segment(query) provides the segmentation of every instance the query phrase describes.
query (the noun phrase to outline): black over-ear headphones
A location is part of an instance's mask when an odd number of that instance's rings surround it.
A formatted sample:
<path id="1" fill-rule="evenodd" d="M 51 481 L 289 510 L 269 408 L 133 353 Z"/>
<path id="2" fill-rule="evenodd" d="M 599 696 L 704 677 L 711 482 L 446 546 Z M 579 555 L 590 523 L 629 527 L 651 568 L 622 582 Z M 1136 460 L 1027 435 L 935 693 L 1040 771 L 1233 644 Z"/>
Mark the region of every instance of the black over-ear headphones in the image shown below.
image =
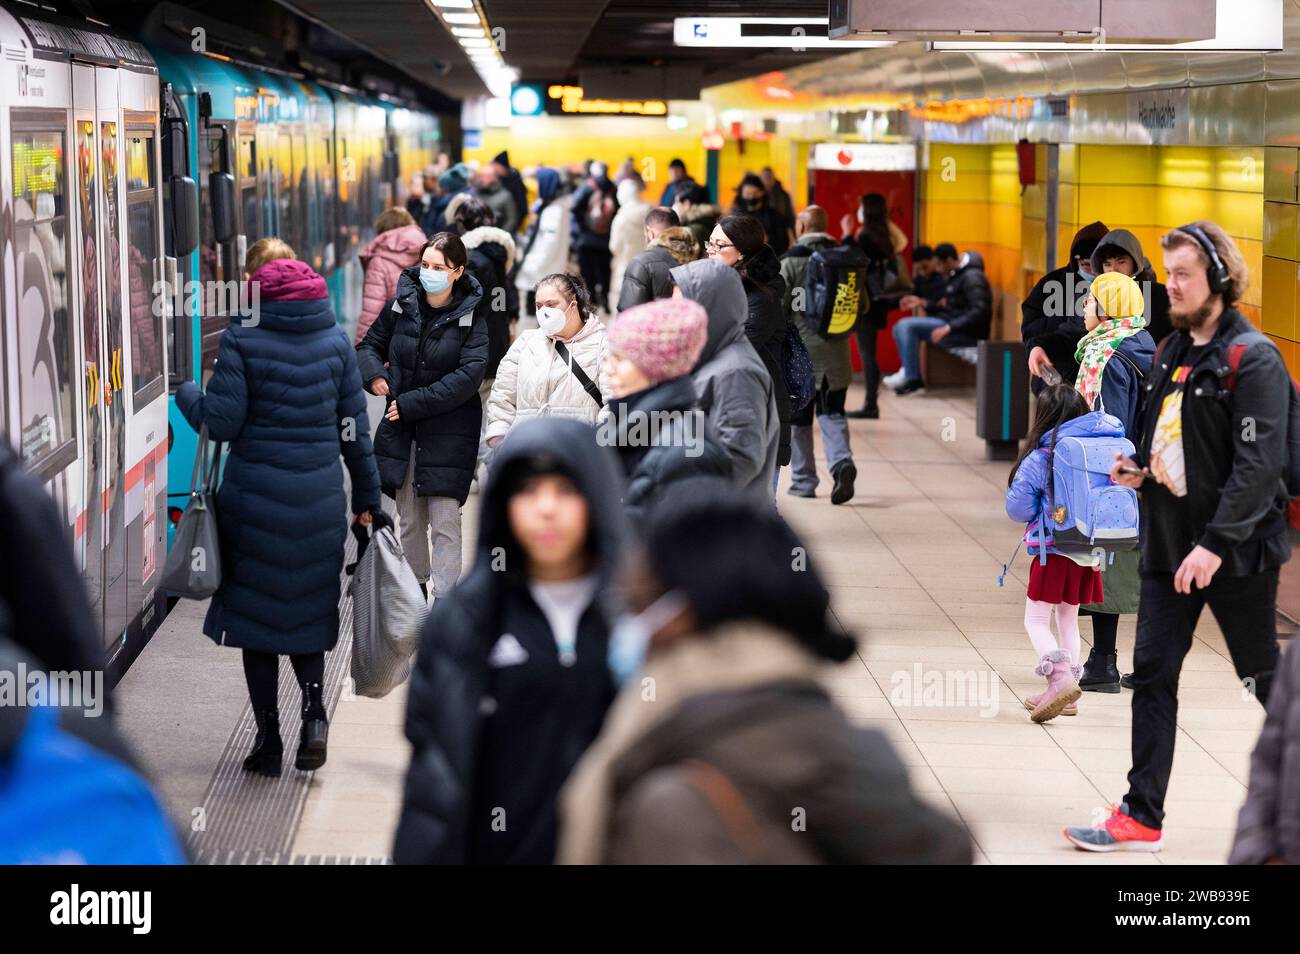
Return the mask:
<path id="1" fill-rule="evenodd" d="M 1210 260 L 1210 266 L 1207 270 L 1207 278 L 1210 291 L 1214 293 L 1222 293 L 1231 281 L 1230 273 L 1220 258 L 1215 245 L 1206 233 L 1199 227 L 1193 224 L 1179 226 L 1177 230 L 1192 237 L 1207 255 Z"/>

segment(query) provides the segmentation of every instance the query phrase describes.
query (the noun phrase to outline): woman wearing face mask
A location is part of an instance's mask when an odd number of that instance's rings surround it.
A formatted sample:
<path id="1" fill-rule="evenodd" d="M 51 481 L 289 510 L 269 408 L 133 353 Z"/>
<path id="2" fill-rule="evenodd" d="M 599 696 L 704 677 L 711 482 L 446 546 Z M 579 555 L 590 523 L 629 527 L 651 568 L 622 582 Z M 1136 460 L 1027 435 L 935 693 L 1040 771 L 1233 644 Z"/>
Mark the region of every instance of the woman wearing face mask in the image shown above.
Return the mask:
<path id="1" fill-rule="evenodd" d="M 969 863 L 971 844 L 960 824 L 920 802 L 910 788 L 907 770 L 882 734 L 852 726 L 819 685 L 825 666 L 854 658 L 855 641 L 837 629 L 829 612 L 829 595 L 813 565 L 791 563 L 790 554 L 801 550 L 800 539 L 772 509 L 737 497 L 729 487 L 701 478 L 651 514 L 643 551 L 626 567 L 623 590 L 633 616 L 622 619 L 610 637 L 610 667 L 623 686 L 595 743 L 579 763 L 561 797 L 562 863 L 680 864 L 685 863 Z M 791 825 L 795 806 L 807 820 L 806 830 Z"/>
<path id="2" fill-rule="evenodd" d="M 606 427 L 615 430 L 616 437 L 600 442 L 616 446 L 627 478 L 623 501 L 630 520 L 635 526 L 656 501 L 675 491 L 679 480 L 707 474 L 730 478 L 731 461 L 699 406 L 690 373 L 706 343 L 708 316 L 701 304 L 682 298 L 658 299 L 621 312 L 611 325 L 606 373 L 613 395 Z"/>
<path id="3" fill-rule="evenodd" d="M 437 598 L 448 593 L 459 577 L 462 559 L 460 508 L 467 498 L 475 469 L 482 416 L 479 392 L 488 356 L 488 327 L 474 312 L 483 294 L 479 281 L 465 272 L 469 256 L 459 236 L 445 232 L 435 235 L 422 250 L 420 264 L 402 271 L 396 296 L 380 314 L 357 349 L 360 368 L 368 390 L 387 399 L 386 411 L 375 438 L 375 452 L 385 493 L 396 498 L 403 550 L 423 590 Z"/>
<path id="4" fill-rule="evenodd" d="M 497 446 L 511 429 L 529 418 L 551 415 L 571 418 L 590 424 L 604 416 L 609 387 L 601 372 L 607 348 L 605 328 L 597 316 L 582 279 L 558 272 L 542 279 L 535 290 L 539 328 L 524 331 L 511 346 L 500 363 L 487 406 L 486 442 L 492 447 Z"/>
<path id="5" fill-rule="evenodd" d="M 590 428 L 571 420 L 537 419 L 517 427 L 498 449 L 483 493 L 476 561 L 463 582 L 435 605 L 426 623 L 411 683 L 405 731 L 413 749 L 393 852 L 396 863 L 548 864 L 554 860 L 557 830 L 556 796 L 576 761 L 596 736 L 616 688 L 607 667 L 609 614 L 604 604 L 615 571 L 623 533 L 617 465 L 611 450 L 594 445 Z"/>
<path id="6" fill-rule="evenodd" d="M 760 356 L 772 379 L 780 427 L 777 470 L 790 462 L 791 405 L 784 372 L 786 343 L 790 327 L 783 303 L 786 288 L 779 261 L 771 246 L 765 241 L 762 223 L 751 215 L 730 215 L 722 218 L 715 227 L 706 248 L 708 256 L 736 270 L 742 279 L 747 303 L 746 336 Z M 773 474 L 773 493 L 778 478 Z"/>

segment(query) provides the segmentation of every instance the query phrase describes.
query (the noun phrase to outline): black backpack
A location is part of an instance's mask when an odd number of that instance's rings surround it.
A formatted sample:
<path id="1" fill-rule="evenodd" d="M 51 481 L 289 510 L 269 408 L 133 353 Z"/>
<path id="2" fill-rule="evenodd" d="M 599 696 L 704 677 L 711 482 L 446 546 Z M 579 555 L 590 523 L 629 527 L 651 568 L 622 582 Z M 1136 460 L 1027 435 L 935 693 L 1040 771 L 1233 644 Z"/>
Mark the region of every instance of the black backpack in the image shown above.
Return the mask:
<path id="1" fill-rule="evenodd" d="M 814 251 L 809 257 L 803 281 L 804 303 L 803 314 L 809 325 L 821 336 L 828 339 L 841 338 L 851 333 L 870 300 L 867 284 L 868 259 L 862 249 L 855 245 L 843 245 Z"/>

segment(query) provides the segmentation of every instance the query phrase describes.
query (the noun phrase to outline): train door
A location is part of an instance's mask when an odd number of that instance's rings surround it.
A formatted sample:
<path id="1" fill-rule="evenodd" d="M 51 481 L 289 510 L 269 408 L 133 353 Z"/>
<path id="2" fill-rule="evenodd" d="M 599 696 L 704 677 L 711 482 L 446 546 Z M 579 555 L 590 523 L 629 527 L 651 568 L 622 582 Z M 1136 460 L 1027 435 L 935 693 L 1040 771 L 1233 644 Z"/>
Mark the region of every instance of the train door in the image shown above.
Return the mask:
<path id="1" fill-rule="evenodd" d="M 125 411 L 122 303 L 120 198 L 117 181 L 119 136 L 117 77 L 115 70 L 73 64 L 73 81 L 76 170 L 80 217 L 74 260 L 81 263 L 83 364 L 86 381 L 87 420 L 83 483 L 86 490 L 86 534 L 82 537 L 86 582 L 94 611 L 101 621 L 105 648 L 121 641 L 129 620 L 126 565 L 125 498 Z"/>

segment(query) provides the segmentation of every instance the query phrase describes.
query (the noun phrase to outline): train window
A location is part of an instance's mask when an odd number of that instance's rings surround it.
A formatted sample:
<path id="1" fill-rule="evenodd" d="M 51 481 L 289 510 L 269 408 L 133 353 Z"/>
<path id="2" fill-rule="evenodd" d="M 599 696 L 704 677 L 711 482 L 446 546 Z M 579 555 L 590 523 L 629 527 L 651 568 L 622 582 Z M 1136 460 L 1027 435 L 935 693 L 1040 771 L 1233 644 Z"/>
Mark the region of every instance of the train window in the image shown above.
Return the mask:
<path id="1" fill-rule="evenodd" d="M 162 319 L 154 301 L 153 289 L 158 251 L 157 193 L 154 187 L 154 136 L 152 131 L 129 129 L 126 138 L 128 247 L 127 262 L 132 354 L 131 368 L 135 410 L 139 410 L 163 391 Z"/>
<path id="2" fill-rule="evenodd" d="M 120 195 L 118 182 L 119 158 L 118 124 L 114 122 L 100 122 L 100 166 L 104 212 L 103 244 L 108 260 L 103 287 L 107 318 L 107 346 L 104 350 L 108 366 L 100 369 L 106 387 L 106 403 L 110 405 L 119 399 L 125 384 L 122 356 L 123 336 L 122 308 Z"/>
<path id="3" fill-rule="evenodd" d="M 14 110 L 10 152 L 13 174 L 14 255 L 17 311 L 18 387 L 21 453 L 28 466 L 42 474 L 52 474 L 76 457 L 75 347 L 67 268 L 69 259 L 65 180 L 65 135 L 62 129 L 34 128 L 22 118 L 24 111 Z M 60 113 L 56 122 L 61 128 L 64 120 Z"/>

